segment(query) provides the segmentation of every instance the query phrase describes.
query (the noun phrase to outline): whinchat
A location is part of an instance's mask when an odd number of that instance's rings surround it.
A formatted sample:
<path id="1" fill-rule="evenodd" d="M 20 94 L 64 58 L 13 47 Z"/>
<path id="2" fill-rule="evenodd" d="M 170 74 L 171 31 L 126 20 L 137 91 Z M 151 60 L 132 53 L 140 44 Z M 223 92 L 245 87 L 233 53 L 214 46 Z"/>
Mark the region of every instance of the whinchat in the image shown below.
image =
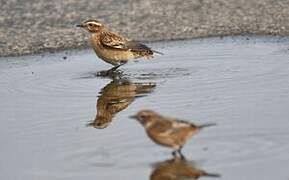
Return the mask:
<path id="1" fill-rule="evenodd" d="M 110 31 L 104 24 L 97 20 L 93 19 L 89 19 L 76 26 L 83 28 L 88 31 L 91 35 L 90 40 L 93 48 L 97 56 L 101 59 L 108 63 L 113 65 L 114 67 L 107 71 L 107 73 L 115 71 L 117 68 L 126 63 L 130 60 L 139 58 L 144 57 L 148 58 L 152 58 L 154 53 L 163 54 L 159 52 L 154 50 L 153 50 L 147 46 L 138 42 L 127 39 L 117 34 Z"/>
<path id="2" fill-rule="evenodd" d="M 181 157 L 183 157 L 181 150 L 184 145 L 192 136 L 194 134 L 205 127 L 216 125 L 215 123 L 209 123 L 201 125 L 196 125 L 192 123 L 186 121 L 168 117 L 163 116 L 151 110 L 143 110 L 134 115 L 129 117 L 138 120 L 145 129 L 148 136 L 157 144 L 172 148 L 174 149 L 173 153 L 174 157 L 178 152 Z"/>

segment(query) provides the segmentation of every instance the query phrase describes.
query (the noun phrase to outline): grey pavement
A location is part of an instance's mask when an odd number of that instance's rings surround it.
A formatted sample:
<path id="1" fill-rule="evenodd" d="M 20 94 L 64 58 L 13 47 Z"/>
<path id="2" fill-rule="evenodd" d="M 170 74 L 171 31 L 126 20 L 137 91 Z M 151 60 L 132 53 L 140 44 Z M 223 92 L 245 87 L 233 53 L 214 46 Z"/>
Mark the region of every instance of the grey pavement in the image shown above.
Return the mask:
<path id="1" fill-rule="evenodd" d="M 0 0 L 0 56 L 9 56 L 20 55 L 73 48 L 87 47 L 87 34 L 73 26 L 86 18 L 96 18 L 102 21 L 115 31 L 131 39 L 142 41 L 152 41 L 195 38 L 200 37 L 249 34 L 258 35 L 272 35 L 289 36 L 289 0 L 62 0 Z"/>

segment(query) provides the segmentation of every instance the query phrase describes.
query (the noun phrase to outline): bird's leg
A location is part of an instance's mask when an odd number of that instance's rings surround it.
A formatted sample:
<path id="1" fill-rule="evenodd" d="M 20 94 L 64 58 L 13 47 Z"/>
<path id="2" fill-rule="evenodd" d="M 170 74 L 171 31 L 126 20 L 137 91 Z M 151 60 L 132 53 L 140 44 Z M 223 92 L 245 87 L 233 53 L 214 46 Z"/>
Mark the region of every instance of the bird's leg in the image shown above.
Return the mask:
<path id="1" fill-rule="evenodd" d="M 186 160 L 185 156 L 181 153 L 180 152 L 180 157 L 182 160 Z"/>
<path id="2" fill-rule="evenodd" d="M 119 67 L 123 65 L 124 64 L 120 64 L 120 65 L 115 66 L 112 68 L 108 70 L 104 71 L 101 71 L 97 74 L 100 76 L 109 76 L 113 75 L 113 74 Z"/>
<path id="3" fill-rule="evenodd" d="M 109 75 L 111 73 L 112 73 L 118 69 L 119 67 L 123 65 L 124 64 L 120 64 L 120 65 L 115 66 L 107 71 Z"/>
<path id="4" fill-rule="evenodd" d="M 108 76 L 112 74 L 121 66 L 127 63 L 127 61 L 123 60 L 124 61 L 119 61 L 119 64 L 108 70 L 107 73 Z"/>
<path id="5" fill-rule="evenodd" d="M 182 153 L 181 151 L 183 147 L 181 146 L 177 151 L 181 158 L 181 159 L 185 159 L 185 157 Z"/>

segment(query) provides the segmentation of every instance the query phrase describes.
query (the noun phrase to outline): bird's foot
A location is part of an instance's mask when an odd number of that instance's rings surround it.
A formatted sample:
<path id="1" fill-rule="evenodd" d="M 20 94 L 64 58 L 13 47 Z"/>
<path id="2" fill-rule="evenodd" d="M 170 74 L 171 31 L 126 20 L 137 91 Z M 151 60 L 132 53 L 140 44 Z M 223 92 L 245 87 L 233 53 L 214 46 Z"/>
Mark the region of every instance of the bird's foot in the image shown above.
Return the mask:
<path id="1" fill-rule="evenodd" d="M 178 151 L 173 151 L 172 154 L 174 158 L 179 158 L 177 157 L 181 158 L 182 160 L 186 160 L 185 156 L 180 152 Z M 179 155 L 180 156 L 178 156 L 178 155 Z"/>
<path id="2" fill-rule="evenodd" d="M 96 72 L 98 73 L 95 75 L 103 77 L 109 76 L 107 75 L 109 74 L 108 71 L 105 70 L 103 71 Z"/>
<path id="3" fill-rule="evenodd" d="M 118 70 L 113 70 L 115 71 L 109 70 L 103 70 L 105 71 L 101 71 L 97 72 L 97 73 L 96 75 L 100 77 L 108 77 L 112 79 L 121 79 L 121 78 L 123 74 L 123 72 Z"/>
<path id="4" fill-rule="evenodd" d="M 119 64 L 121 65 L 114 66 L 114 67 L 110 69 L 105 71 L 101 71 L 97 73 L 97 76 L 108 77 L 115 78 L 116 76 L 120 76 L 122 73 L 122 71 L 118 71 L 117 69 L 124 64 Z"/>

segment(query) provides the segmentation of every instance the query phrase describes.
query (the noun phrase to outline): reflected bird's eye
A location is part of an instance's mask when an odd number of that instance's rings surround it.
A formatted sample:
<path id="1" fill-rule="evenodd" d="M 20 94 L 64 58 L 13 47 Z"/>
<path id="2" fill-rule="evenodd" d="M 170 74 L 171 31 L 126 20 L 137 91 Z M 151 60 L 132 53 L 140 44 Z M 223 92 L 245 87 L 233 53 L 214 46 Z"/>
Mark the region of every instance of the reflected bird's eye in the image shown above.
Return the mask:
<path id="1" fill-rule="evenodd" d="M 103 125 L 100 123 L 95 124 L 98 126 L 99 126 Z"/>

